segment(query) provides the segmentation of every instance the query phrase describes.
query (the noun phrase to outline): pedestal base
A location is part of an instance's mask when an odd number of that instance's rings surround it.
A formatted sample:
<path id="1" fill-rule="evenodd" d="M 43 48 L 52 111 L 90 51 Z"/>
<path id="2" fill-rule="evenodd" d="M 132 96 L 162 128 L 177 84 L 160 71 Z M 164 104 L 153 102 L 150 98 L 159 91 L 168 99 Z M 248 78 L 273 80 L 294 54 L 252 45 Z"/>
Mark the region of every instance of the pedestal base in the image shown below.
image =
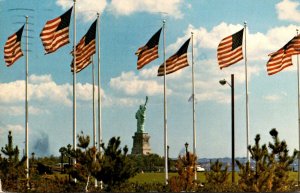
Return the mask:
<path id="1" fill-rule="evenodd" d="M 151 153 L 151 148 L 149 142 L 150 137 L 148 133 L 139 133 L 135 132 L 135 135 L 131 138 L 133 138 L 133 145 L 131 154 L 140 155 L 146 155 Z"/>

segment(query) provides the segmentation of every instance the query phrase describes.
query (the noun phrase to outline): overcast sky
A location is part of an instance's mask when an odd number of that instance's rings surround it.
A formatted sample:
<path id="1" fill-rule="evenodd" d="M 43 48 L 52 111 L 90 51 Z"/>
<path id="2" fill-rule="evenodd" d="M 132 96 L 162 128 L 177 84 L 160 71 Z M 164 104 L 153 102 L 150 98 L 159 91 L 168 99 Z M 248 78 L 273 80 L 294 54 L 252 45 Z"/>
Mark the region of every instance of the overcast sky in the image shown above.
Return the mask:
<path id="1" fill-rule="evenodd" d="M 194 33 L 196 103 L 197 153 L 200 158 L 231 157 L 231 132 L 230 87 L 220 85 L 218 80 L 226 78 L 230 82 L 230 74 L 235 74 L 236 140 L 236 157 L 246 157 L 245 90 L 245 61 L 243 60 L 220 71 L 216 58 L 217 46 L 221 40 L 243 28 L 245 20 L 247 24 L 247 46 L 250 118 L 250 143 L 253 144 L 255 135 L 261 134 L 262 142 L 267 144 L 271 139 L 269 132 L 272 128 L 277 128 L 280 138 L 286 140 L 291 151 L 299 146 L 299 140 L 297 100 L 297 71 L 296 56 L 293 57 L 294 65 L 273 76 L 268 76 L 266 70 L 268 55 L 280 48 L 296 35 L 296 29 L 300 27 L 300 3 L 295 0 L 243 0 L 163 0 L 78 0 L 76 5 L 77 43 L 95 19 L 97 11 L 101 13 L 101 24 L 100 28 L 101 38 L 101 81 L 103 93 L 102 113 L 103 139 L 105 143 L 113 136 L 121 136 L 121 146 L 127 145 L 131 151 L 136 124 L 135 114 L 140 104 L 144 104 L 145 96 L 149 97 L 146 113 L 145 130 L 151 136 L 150 143 L 153 152 L 163 156 L 163 77 L 156 77 L 158 66 L 163 62 L 162 37 L 159 46 L 159 58 L 147 65 L 141 70 L 136 70 L 136 60 L 135 51 L 147 42 L 152 35 L 162 26 L 162 21 L 166 19 L 166 57 L 170 56 Z M 25 21 L 24 14 L 29 16 L 29 116 L 29 153 L 34 152 L 39 156 L 53 154 L 58 156 L 60 147 L 72 144 L 72 75 L 70 71 L 70 64 L 72 60 L 70 53 L 73 43 L 73 15 L 70 27 L 70 43 L 54 53 L 45 55 L 39 35 L 46 21 L 59 16 L 72 6 L 73 0 L 63 0 L 41 1 L 35 0 L 0 0 L 0 40 L 1 48 L 0 57 L 2 61 L 0 67 L 0 147 L 7 143 L 8 130 L 13 130 L 15 145 L 24 150 L 24 102 L 25 56 L 8 68 L 5 64 L 3 57 L 3 49 L 6 39 L 20 28 Z M 184 149 L 184 143 L 187 142 L 192 145 L 192 103 L 187 101 L 191 95 L 191 66 L 167 76 L 168 139 L 170 148 L 170 157 L 177 157 Z M 92 135 L 92 90 L 91 65 L 77 75 L 77 131 Z M 191 65 L 191 43 L 188 52 L 188 60 Z M 22 38 L 22 47 L 25 53 L 25 37 Z M 96 55 L 93 60 L 97 62 Z"/>

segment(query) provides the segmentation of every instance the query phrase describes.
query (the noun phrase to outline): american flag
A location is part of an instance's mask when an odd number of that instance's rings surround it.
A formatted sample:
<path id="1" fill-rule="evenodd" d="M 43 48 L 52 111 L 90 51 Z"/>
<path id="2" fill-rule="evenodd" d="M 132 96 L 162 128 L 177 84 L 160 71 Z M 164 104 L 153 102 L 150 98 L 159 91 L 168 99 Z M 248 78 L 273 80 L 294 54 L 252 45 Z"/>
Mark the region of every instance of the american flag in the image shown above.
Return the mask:
<path id="1" fill-rule="evenodd" d="M 92 55 L 96 53 L 96 39 L 95 41 L 96 35 L 96 31 L 97 21 L 96 19 L 87 32 L 82 38 L 76 46 L 76 73 L 80 72 L 82 70 L 88 66 L 91 62 L 91 59 Z M 71 66 L 71 70 L 73 73 L 73 60 Z M 72 50 L 72 54 L 74 54 L 73 52 Z"/>
<path id="2" fill-rule="evenodd" d="M 222 39 L 218 46 L 217 52 L 217 56 L 220 69 L 227 67 L 243 59 L 243 53 L 242 49 L 243 35 L 244 29 L 241 30 L 234 34 L 224 38 L 225 39 Z"/>
<path id="3" fill-rule="evenodd" d="M 69 10 L 60 16 L 54 19 L 47 21 L 40 35 L 44 48 L 47 54 L 50 53 L 54 52 L 59 48 L 69 43 L 69 30 L 70 20 L 73 6 Z"/>
<path id="4" fill-rule="evenodd" d="M 10 36 L 8 38 L 5 44 L 4 49 L 4 58 L 6 63 L 8 67 L 12 65 L 16 60 L 23 56 L 23 53 L 21 49 L 21 40 L 24 27 L 24 24 L 17 32 Z"/>
<path id="5" fill-rule="evenodd" d="M 299 34 L 289 41 L 287 44 L 277 51 L 273 53 L 269 54 L 270 58 L 268 62 L 267 63 L 267 69 L 268 75 L 272 75 L 278 72 L 279 72 L 285 68 L 292 65 L 292 55 L 299 54 L 300 54 L 300 34 Z"/>
<path id="6" fill-rule="evenodd" d="M 175 54 L 170 57 L 166 60 L 166 74 L 168 74 L 172 73 L 189 65 L 188 63 L 187 56 L 187 50 L 189 45 L 190 39 L 188 39 Z M 164 76 L 164 63 L 160 65 L 158 71 L 158 76 Z"/>
<path id="7" fill-rule="evenodd" d="M 160 28 L 151 38 L 146 44 L 138 49 L 135 54 L 138 56 L 137 65 L 137 69 L 140 69 L 147 64 L 159 57 L 158 54 L 158 47 L 160 35 L 162 28 Z"/>

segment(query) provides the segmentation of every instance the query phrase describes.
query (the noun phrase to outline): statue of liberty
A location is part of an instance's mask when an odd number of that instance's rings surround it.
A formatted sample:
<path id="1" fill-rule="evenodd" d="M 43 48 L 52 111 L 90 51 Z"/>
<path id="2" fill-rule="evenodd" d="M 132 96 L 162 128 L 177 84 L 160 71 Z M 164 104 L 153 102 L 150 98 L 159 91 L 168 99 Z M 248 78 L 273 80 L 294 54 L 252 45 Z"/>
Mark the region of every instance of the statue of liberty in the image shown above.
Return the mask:
<path id="1" fill-rule="evenodd" d="M 137 133 L 144 133 L 144 125 L 145 117 L 146 105 L 148 100 L 148 96 L 146 96 L 146 100 L 144 105 L 140 105 L 140 106 L 137 112 L 136 113 L 135 117 L 137 120 Z"/>

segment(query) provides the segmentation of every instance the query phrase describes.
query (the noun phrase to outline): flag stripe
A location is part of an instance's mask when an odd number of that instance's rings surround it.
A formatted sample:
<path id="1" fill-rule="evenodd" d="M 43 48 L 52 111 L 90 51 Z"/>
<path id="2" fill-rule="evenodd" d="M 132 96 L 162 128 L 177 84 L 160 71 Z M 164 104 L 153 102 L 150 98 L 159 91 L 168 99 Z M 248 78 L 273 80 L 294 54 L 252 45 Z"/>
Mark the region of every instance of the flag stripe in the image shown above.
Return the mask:
<path id="1" fill-rule="evenodd" d="M 292 65 L 292 55 L 299 54 L 300 54 L 300 35 L 293 37 L 285 46 L 284 46 L 277 51 L 273 53 L 269 54 L 270 58 L 266 65 L 267 67 L 267 71 L 268 75 L 272 75 L 277 73 L 288 67 Z"/>
<path id="2" fill-rule="evenodd" d="M 188 66 L 187 53 L 187 51 L 190 39 L 188 39 L 175 54 L 170 57 L 166 60 L 166 74 L 169 74 L 177 71 L 178 70 Z M 160 65 L 158 71 L 158 76 L 164 76 L 164 63 Z"/>
<path id="3" fill-rule="evenodd" d="M 242 43 L 243 37 L 243 33 L 244 29 L 241 30 L 234 34 L 224 38 L 225 39 L 222 39 L 218 46 L 217 51 L 217 56 L 220 69 L 227 67 L 243 59 Z"/>
<path id="4" fill-rule="evenodd" d="M 96 35 L 96 27 L 97 21 L 96 19 L 85 35 L 84 35 L 76 46 L 76 73 L 80 72 L 81 71 L 85 68 L 91 63 L 91 59 L 92 55 L 96 53 L 96 39 L 95 41 Z M 75 61 L 72 61 L 71 66 L 71 72 L 75 71 L 74 70 L 74 66 L 73 62 Z M 72 50 L 71 54 L 74 55 L 74 53 Z"/>
<path id="5" fill-rule="evenodd" d="M 156 59 L 159 57 L 158 52 L 158 47 L 160 35 L 162 28 L 160 28 L 149 40 L 146 45 L 143 46 L 139 48 L 138 49 L 135 54 L 138 56 L 137 63 L 137 69 L 141 69 L 143 67 L 147 64 Z"/>
<path id="6" fill-rule="evenodd" d="M 218 55 L 218 57 L 219 65 L 221 69 L 225 67 L 227 67 L 243 59 L 242 48 L 243 47 L 240 47 L 234 51 L 231 52 L 226 54 L 226 56 L 223 56 L 225 55 L 219 57 Z"/>
<path id="7" fill-rule="evenodd" d="M 54 52 L 61 47 L 69 43 L 69 27 L 72 9 L 71 7 L 69 10 L 62 15 L 54 19 L 47 21 L 45 25 L 40 34 L 40 37 L 42 41 L 46 53 L 50 53 Z"/>
<path id="8" fill-rule="evenodd" d="M 24 27 L 24 24 L 17 32 L 10 36 L 8 38 L 5 44 L 4 49 L 4 59 L 8 67 L 10 66 L 21 57 L 23 56 L 23 53 L 21 47 L 21 40 Z"/>
<path id="9" fill-rule="evenodd" d="M 139 58 L 137 62 L 137 69 L 140 69 L 147 64 L 159 57 L 158 52 L 158 46 L 157 44 L 154 48 L 150 49 L 147 50 L 142 53 L 144 54 L 139 55 Z"/>

